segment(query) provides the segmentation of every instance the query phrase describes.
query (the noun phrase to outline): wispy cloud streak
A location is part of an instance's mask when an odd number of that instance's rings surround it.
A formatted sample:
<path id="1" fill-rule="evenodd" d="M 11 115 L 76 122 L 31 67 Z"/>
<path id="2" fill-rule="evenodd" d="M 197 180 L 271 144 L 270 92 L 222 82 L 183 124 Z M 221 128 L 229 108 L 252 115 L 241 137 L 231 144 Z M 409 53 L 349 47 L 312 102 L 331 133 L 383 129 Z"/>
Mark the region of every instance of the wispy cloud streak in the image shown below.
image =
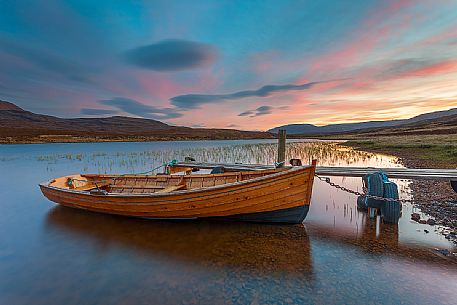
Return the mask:
<path id="1" fill-rule="evenodd" d="M 290 84 L 284 85 L 267 85 L 260 88 L 256 90 L 251 90 L 239 91 L 234 93 L 228 94 L 218 94 L 214 95 L 198 94 L 188 94 L 184 95 L 176 96 L 170 99 L 172 105 L 173 105 L 180 109 L 194 109 L 203 104 L 207 104 L 227 100 L 233 100 L 246 98 L 253 97 L 266 97 L 278 92 L 297 91 L 305 90 L 309 89 L 315 85 L 323 82 L 310 82 L 305 84 L 297 85 Z"/>
<path id="2" fill-rule="evenodd" d="M 160 108 L 144 104 L 132 99 L 119 97 L 107 100 L 103 100 L 97 101 L 101 104 L 114 107 L 124 112 L 138 116 L 147 118 L 158 119 L 163 119 L 161 120 L 177 118 L 183 115 L 174 109 L 170 108 Z"/>

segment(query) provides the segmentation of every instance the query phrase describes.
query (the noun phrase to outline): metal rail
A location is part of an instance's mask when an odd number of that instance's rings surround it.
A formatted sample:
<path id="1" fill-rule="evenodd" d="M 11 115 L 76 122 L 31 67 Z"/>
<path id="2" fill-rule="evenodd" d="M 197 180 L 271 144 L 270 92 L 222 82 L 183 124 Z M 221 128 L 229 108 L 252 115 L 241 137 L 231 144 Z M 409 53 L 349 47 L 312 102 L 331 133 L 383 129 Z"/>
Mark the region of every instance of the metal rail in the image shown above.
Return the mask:
<path id="1" fill-rule="evenodd" d="M 362 177 L 367 174 L 379 171 L 385 172 L 390 178 L 407 179 L 443 180 L 450 181 L 457 181 L 457 169 L 419 169 L 397 168 L 383 168 L 361 167 L 326 167 L 318 166 L 316 169 L 316 174 L 326 176 L 337 176 Z M 185 162 L 178 162 L 176 166 L 190 167 L 204 169 L 212 169 L 216 167 L 224 167 L 225 170 L 230 171 L 246 171 L 259 170 L 274 169 L 275 165 L 259 164 L 224 163 Z"/>

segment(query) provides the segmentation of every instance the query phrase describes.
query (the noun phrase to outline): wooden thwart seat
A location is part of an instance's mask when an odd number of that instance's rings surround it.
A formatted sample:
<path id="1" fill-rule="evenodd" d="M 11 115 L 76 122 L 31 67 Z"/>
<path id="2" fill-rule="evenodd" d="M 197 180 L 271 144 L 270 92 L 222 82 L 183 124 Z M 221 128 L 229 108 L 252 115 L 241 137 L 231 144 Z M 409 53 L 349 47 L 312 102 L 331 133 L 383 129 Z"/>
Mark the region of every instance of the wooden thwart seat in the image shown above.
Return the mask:
<path id="1" fill-rule="evenodd" d="M 179 190 L 186 189 L 186 184 L 178 184 L 180 185 L 175 185 L 169 186 L 163 189 L 156 192 L 157 193 L 165 193 L 174 191 Z"/>
<path id="2" fill-rule="evenodd" d="M 277 168 L 272 170 L 268 170 L 256 172 L 231 172 L 207 175 L 208 174 L 186 175 L 159 175 L 155 176 L 125 175 L 121 176 L 111 175 L 82 174 L 80 179 L 99 180 L 106 180 L 106 183 L 97 183 L 99 188 L 108 186 L 107 191 L 115 193 L 168 193 L 180 190 L 198 189 L 222 185 L 230 183 L 239 182 L 263 176 L 277 172 Z M 93 182 L 83 183 L 74 180 L 70 188 L 79 191 L 89 191 L 98 187 Z"/>
<path id="3" fill-rule="evenodd" d="M 85 185 L 81 186 L 72 188 L 75 190 L 82 191 L 86 191 L 91 190 L 97 188 L 101 188 L 110 185 L 110 183 L 108 182 L 102 182 L 104 183 L 90 184 Z"/>

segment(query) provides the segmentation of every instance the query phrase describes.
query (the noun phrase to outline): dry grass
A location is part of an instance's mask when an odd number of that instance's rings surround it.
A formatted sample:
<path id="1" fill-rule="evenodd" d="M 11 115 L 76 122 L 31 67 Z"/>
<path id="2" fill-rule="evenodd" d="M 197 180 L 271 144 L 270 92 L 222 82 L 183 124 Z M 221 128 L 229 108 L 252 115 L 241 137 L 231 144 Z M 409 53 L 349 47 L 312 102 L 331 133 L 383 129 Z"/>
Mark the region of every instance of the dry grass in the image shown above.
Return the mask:
<path id="1" fill-rule="evenodd" d="M 409 154 L 413 158 L 446 163 L 451 167 L 457 167 L 457 134 L 446 134 L 442 135 L 394 135 L 390 136 L 362 137 L 359 135 L 350 136 L 348 141 L 344 144 L 361 149 L 367 149 L 371 151 L 377 151 L 388 152 L 394 154 L 398 153 L 402 155 Z"/>

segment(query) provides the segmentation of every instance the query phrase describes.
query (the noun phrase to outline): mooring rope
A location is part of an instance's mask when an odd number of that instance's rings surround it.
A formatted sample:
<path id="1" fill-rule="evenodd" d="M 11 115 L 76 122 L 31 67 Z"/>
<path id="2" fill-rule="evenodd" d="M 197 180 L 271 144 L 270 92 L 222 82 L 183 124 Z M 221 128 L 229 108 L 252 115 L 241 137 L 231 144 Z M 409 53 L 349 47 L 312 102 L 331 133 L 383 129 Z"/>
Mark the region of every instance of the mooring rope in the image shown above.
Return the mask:
<path id="1" fill-rule="evenodd" d="M 358 196 L 362 196 L 373 199 L 391 202 L 412 202 L 415 200 L 409 199 L 404 199 L 386 198 L 378 196 L 367 194 L 365 189 L 363 193 L 349 189 L 343 186 L 337 184 L 331 181 L 330 178 L 326 177 L 321 177 L 317 175 L 315 175 L 318 179 L 325 182 L 331 186 L 344 191 Z"/>

